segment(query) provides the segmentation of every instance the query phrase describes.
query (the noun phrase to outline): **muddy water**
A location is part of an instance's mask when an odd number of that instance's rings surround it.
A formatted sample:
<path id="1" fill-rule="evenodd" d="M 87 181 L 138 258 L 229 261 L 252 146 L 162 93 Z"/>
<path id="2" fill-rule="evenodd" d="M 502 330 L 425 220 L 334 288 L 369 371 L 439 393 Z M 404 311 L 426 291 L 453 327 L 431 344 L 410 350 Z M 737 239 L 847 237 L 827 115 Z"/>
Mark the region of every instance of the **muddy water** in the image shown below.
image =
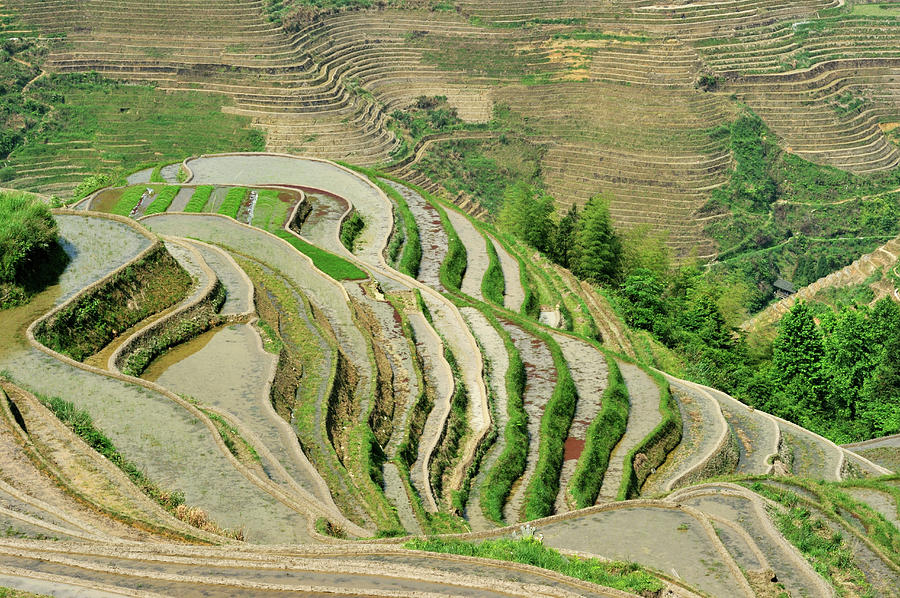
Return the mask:
<path id="1" fill-rule="evenodd" d="M 174 392 L 196 398 L 201 404 L 212 406 L 230 413 L 261 440 L 294 480 L 310 493 L 315 494 L 316 488 L 313 480 L 308 479 L 304 461 L 298 455 L 300 448 L 295 436 L 283 432 L 286 427 L 272 407 L 269 397 L 269 384 L 278 358 L 263 351 L 256 331 L 248 324 L 236 324 L 217 329 L 211 336 L 207 333 L 197 344 L 181 352 L 180 360 L 169 359 L 169 365 L 158 374 L 157 382 Z M 288 486 L 288 481 L 264 459 L 262 465 L 267 475 L 274 481 Z"/>
<path id="2" fill-rule="evenodd" d="M 221 327 L 209 330 L 186 342 L 171 348 L 156 359 L 152 361 L 141 376 L 144 379 L 153 382 L 157 382 L 162 374 L 171 367 L 181 362 L 202 350 L 222 328 Z"/>
<path id="3" fill-rule="evenodd" d="M 520 511 L 523 505 L 525 490 L 538 462 L 540 438 L 540 425 L 546 404 L 550 398 L 556 385 L 557 375 L 552 355 L 546 343 L 512 322 L 501 320 L 501 324 L 510 336 L 520 355 L 525 367 L 526 375 L 526 382 L 523 395 L 524 405 L 528 420 L 527 427 L 529 441 L 525 472 L 513 489 L 504 509 L 504 517 L 507 523 L 512 524 L 520 520 Z"/>
<path id="4" fill-rule="evenodd" d="M 539 526 L 539 530 L 544 536 L 544 543 L 554 548 L 581 551 L 617 560 L 634 561 L 672 574 L 715 596 L 739 595 L 739 586 L 698 521 L 679 510 L 639 507 L 590 514 L 577 518 Z"/>
<path id="5" fill-rule="evenodd" d="M 437 210 L 426 201 L 420 194 L 405 186 L 395 182 L 386 180 L 384 181 L 400 193 L 406 201 L 415 219 L 419 232 L 422 250 L 422 258 L 418 276 L 418 280 L 439 291 L 445 290 L 439 279 L 439 269 L 446 255 L 449 241 L 447 234 L 442 225 Z"/>
<path id="6" fill-rule="evenodd" d="M 705 496 L 686 500 L 687 503 L 704 512 L 724 518 L 744 528 L 764 555 L 779 579 L 794 596 L 817 596 L 817 590 L 808 577 L 810 571 L 801 570 L 781 541 L 773 537 L 748 499 L 728 496 Z"/>
<path id="7" fill-rule="evenodd" d="M 194 248 L 198 250 L 203 258 L 216 275 L 226 290 L 226 299 L 220 311 L 221 314 L 226 315 L 248 313 L 254 309 L 251 301 L 252 287 L 236 265 L 220 250 L 200 244 L 193 244 Z"/>
<path id="8" fill-rule="evenodd" d="M 653 380 L 637 366 L 623 362 L 617 362 L 625 381 L 629 396 L 630 405 L 626 432 L 611 453 L 608 467 L 598 497 L 598 503 L 615 500 L 621 484 L 625 456 L 652 431 L 662 418 L 659 409 L 659 388 Z"/>
<path id="9" fill-rule="evenodd" d="M 148 168 L 135 172 L 128 176 L 126 180 L 129 185 L 149 183 L 154 168 Z"/>
<path id="10" fill-rule="evenodd" d="M 602 397 L 607 387 L 608 375 L 608 367 L 603 353 L 585 341 L 560 334 L 553 334 L 553 338 L 559 344 L 576 387 L 578 395 L 575 412 L 568 436 L 565 442 L 564 461 L 560 477 L 560 488 L 555 505 L 556 513 L 568 511 L 565 499 L 566 486 L 574 473 L 577 462 L 584 448 L 587 429 L 591 422 L 597 417 L 602 405 Z"/>
<path id="11" fill-rule="evenodd" d="M 346 211 L 349 205 L 347 201 L 334 195 L 306 190 L 306 197 L 312 206 L 312 210 L 304 221 L 300 231 L 301 235 L 316 245 L 338 254 L 344 254 L 346 250 L 338 239 L 340 228 L 340 219 Z"/>
<path id="12" fill-rule="evenodd" d="M 210 196 L 204 209 L 204 211 L 213 213 L 217 212 L 231 187 L 215 187 Z"/>
<path id="13" fill-rule="evenodd" d="M 182 212 L 186 206 L 196 189 L 195 187 L 182 187 L 178 192 L 167 210 L 169 212 Z"/>
<path id="14" fill-rule="evenodd" d="M 119 188 L 115 189 L 109 189 L 98 193 L 90 202 L 90 208 L 92 211 L 107 212 L 111 212 L 125 191 L 125 188 Z"/>
<path id="15" fill-rule="evenodd" d="M 707 392 L 718 401 L 726 418 L 737 435 L 740 453 L 737 473 L 754 474 L 766 473 L 769 469 L 769 465 L 766 461 L 768 456 L 777 452 L 777 441 L 778 433 L 777 426 L 774 421 L 762 414 L 754 411 L 724 393 L 711 388 L 703 387 Z"/>
<path id="16" fill-rule="evenodd" d="M 504 431 L 508 421 L 508 397 L 506 387 L 506 376 L 509 366 L 509 356 L 500 334 L 493 327 L 484 315 L 473 307 L 463 307 L 460 311 L 478 341 L 486 361 L 486 378 L 494 399 L 492 414 L 498 434 L 497 439 L 484 457 L 478 474 L 473 485 L 474 491 L 470 493 L 470 500 L 466 508 L 466 515 L 474 532 L 497 527 L 482 514 L 480 503 L 480 488 L 490 470 L 505 447 Z"/>
<path id="17" fill-rule="evenodd" d="M 461 285 L 461 292 L 479 300 L 484 300 L 481 290 L 481 283 L 489 265 L 489 259 L 486 247 L 486 239 L 464 215 L 449 208 L 446 212 L 451 224 L 457 233 L 467 252 L 467 267 Z"/>
<path id="18" fill-rule="evenodd" d="M 13 342 L 3 344 L 0 368 L 8 371 L 13 379 L 32 391 L 49 396 L 58 396 L 89 412 L 98 428 L 104 431 L 123 455 L 134 462 L 162 487 L 183 490 L 187 503 L 206 509 L 215 521 L 228 528 L 245 527 L 249 540 L 259 542 L 297 542 L 307 540 L 305 519 L 261 491 L 235 471 L 214 442 L 208 429 L 185 410 L 164 396 L 137 386 L 77 369 L 28 346 L 23 334 L 29 320 L 44 312 L 47 307 L 72 294 L 114 268 L 131 259 L 150 242 L 125 225 L 110 221 L 79 216 L 60 216 L 58 220 L 67 248 L 73 259 L 57 286 L 46 291 L 25 307 L 0 315 L 0 331 Z"/>
<path id="19" fill-rule="evenodd" d="M 392 462 L 385 462 L 384 467 L 385 495 L 391 503 L 396 507 L 398 517 L 405 530 L 412 534 L 421 534 L 422 530 L 411 506 L 409 497 L 406 491 L 406 487 L 403 481 L 396 465 Z"/>
<path id="20" fill-rule="evenodd" d="M 492 237 L 490 239 L 498 255 L 505 282 L 504 299 L 504 306 L 513 311 L 518 312 L 521 307 L 525 297 L 521 282 L 519 263 L 497 240 Z"/>

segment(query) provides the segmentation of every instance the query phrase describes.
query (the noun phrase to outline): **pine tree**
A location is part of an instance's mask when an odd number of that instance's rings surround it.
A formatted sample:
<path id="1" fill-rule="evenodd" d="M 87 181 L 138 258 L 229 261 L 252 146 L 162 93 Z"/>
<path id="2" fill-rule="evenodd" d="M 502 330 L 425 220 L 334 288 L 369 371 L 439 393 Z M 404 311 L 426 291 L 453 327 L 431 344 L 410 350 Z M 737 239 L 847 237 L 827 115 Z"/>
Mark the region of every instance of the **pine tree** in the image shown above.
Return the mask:
<path id="1" fill-rule="evenodd" d="M 575 242 L 575 234 L 579 216 L 577 206 L 573 204 L 562 219 L 558 223 L 555 228 L 554 240 L 548 250 L 551 259 L 556 263 L 566 268 L 571 268 L 571 256 L 574 250 Z"/>
<path id="2" fill-rule="evenodd" d="M 620 278 L 622 254 L 622 246 L 619 238 L 612 226 L 607 202 L 598 196 L 591 199 L 586 203 L 578 224 L 575 243 L 575 255 L 571 265 L 578 276 L 598 284 L 611 284 Z"/>

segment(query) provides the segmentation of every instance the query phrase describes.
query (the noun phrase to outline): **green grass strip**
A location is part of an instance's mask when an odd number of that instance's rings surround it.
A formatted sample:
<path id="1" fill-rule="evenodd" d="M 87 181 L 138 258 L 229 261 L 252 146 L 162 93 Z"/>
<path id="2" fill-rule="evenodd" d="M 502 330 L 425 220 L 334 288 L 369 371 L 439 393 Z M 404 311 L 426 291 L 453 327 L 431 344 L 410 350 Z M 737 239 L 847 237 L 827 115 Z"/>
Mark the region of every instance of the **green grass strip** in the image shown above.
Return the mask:
<path id="1" fill-rule="evenodd" d="M 578 461 L 567 490 L 579 509 L 594 505 L 600 490 L 613 448 L 619 442 L 626 431 L 629 411 L 629 395 L 619 368 L 615 360 L 607 356 L 608 371 L 608 385 L 603 395 L 601 403 L 602 407 L 600 412 L 587 429 L 585 447 Z"/>
<path id="2" fill-rule="evenodd" d="M 508 420 L 504 430 L 504 448 L 493 466 L 488 472 L 480 488 L 481 507 L 486 517 L 499 524 L 504 524 L 503 508 L 515 481 L 522 476 L 526 468 L 529 439 L 527 431 L 527 414 L 524 409 L 523 395 L 526 381 L 526 372 L 519 352 L 508 334 L 487 309 L 483 311 L 501 336 L 509 356 L 509 364 L 505 380 L 507 395 L 507 410 Z"/>
<path id="3" fill-rule="evenodd" d="M 145 209 L 145 215 L 160 213 L 166 212 L 177 194 L 180 190 L 180 186 L 166 186 L 158 193 L 156 199 Z"/>
<path id="4" fill-rule="evenodd" d="M 272 232 L 279 230 L 283 227 L 292 204 L 288 202 L 279 199 L 279 191 L 276 189 L 259 189 L 258 195 L 251 224 L 256 227 Z"/>
<path id="5" fill-rule="evenodd" d="M 567 363 L 558 345 L 549 335 L 536 334 L 548 344 L 557 370 L 557 380 L 554 391 L 546 405 L 541 419 L 539 453 L 537 464 L 526 488 L 524 498 L 524 518 L 530 520 L 549 516 L 553 512 L 560 485 L 560 476 L 563 464 L 565 441 L 575 413 L 578 398 L 576 388 L 569 371 Z"/>
<path id="6" fill-rule="evenodd" d="M 213 191 L 214 187 L 210 185 L 201 185 L 196 188 L 190 199 L 184 209 L 184 212 L 198 213 L 203 211 L 210 198 Z"/>
<path id="7" fill-rule="evenodd" d="M 249 189 L 244 187 L 235 187 L 228 190 L 225 198 L 219 208 L 217 213 L 229 216 L 236 219 L 240 207 L 247 197 L 249 193 Z"/>
<path id="8" fill-rule="evenodd" d="M 368 274 L 349 261 L 309 243 L 282 229 L 273 234 L 285 240 L 302 253 L 310 257 L 316 267 L 327 275 L 337 280 L 360 280 L 368 278 Z"/>
<path id="9" fill-rule="evenodd" d="M 602 561 L 598 559 L 565 556 L 535 540 L 529 539 L 515 540 L 506 538 L 473 543 L 452 539 L 433 538 L 429 539 L 414 539 L 404 544 L 407 549 L 462 555 L 526 564 L 557 572 L 569 577 L 641 595 L 655 595 L 663 589 L 664 585 L 660 580 L 644 570 L 638 564 L 612 561 Z"/>
<path id="10" fill-rule="evenodd" d="M 130 217 L 131 213 L 141 200 L 141 198 L 146 189 L 144 186 L 136 186 L 125 190 L 116 204 L 110 212 L 114 214 L 126 217 Z"/>
<path id="11" fill-rule="evenodd" d="M 486 239 L 486 246 L 489 259 L 489 264 L 482 280 L 481 288 L 484 298 L 502 308 L 504 304 L 505 282 L 504 275 L 496 249 L 490 239 Z"/>
<path id="12" fill-rule="evenodd" d="M 622 482 L 618 493 L 617 500 L 626 500 L 638 495 L 641 487 L 652 469 L 661 466 L 669 452 L 675 448 L 681 440 L 682 426 L 682 420 L 679 408 L 674 398 L 671 394 L 668 384 L 663 377 L 655 372 L 647 372 L 660 387 L 660 412 L 662 416 L 662 420 L 646 437 L 627 454 L 624 460 Z M 634 458 L 639 453 L 643 453 L 649 458 L 642 466 L 642 472 L 636 472 L 634 465 Z"/>
<path id="13" fill-rule="evenodd" d="M 448 236 L 448 251 L 439 269 L 439 279 L 446 288 L 455 291 L 459 291 L 467 268 L 467 253 L 464 245 L 461 241 L 449 220 L 443 207 L 437 202 L 432 200 L 431 203 L 439 213 L 441 223 Z"/>

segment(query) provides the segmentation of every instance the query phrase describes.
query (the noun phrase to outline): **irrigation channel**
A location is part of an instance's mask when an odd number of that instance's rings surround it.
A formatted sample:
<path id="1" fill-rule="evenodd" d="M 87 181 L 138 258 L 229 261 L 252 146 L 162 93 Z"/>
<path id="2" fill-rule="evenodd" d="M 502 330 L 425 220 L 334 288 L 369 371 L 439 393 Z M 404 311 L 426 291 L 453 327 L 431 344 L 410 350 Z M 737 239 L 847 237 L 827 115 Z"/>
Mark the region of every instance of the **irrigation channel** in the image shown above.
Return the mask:
<path id="1" fill-rule="evenodd" d="M 548 517 L 531 521 L 546 546 L 576 555 L 638 562 L 658 574 L 670 596 L 748 596 L 775 576 L 792 595 L 831 595 L 831 589 L 771 521 L 778 507 L 746 485 L 697 482 L 721 474 L 766 475 L 788 450 L 792 473 L 836 481 L 852 475 L 883 475 L 888 469 L 869 460 L 898 445 L 892 438 L 843 449 L 810 432 L 747 407 L 715 389 L 658 374 L 608 354 L 593 341 L 521 317 L 523 257 L 463 214 L 401 183 L 384 180 L 404 197 L 420 235 L 423 257 L 416 279 L 397 272 L 384 261 L 396 209 L 380 188 L 351 170 L 329 162 L 274 154 L 206 156 L 186 161 L 190 176 L 182 191 L 209 184 L 214 188 L 203 213 L 182 213 L 191 194 L 178 192 L 169 211 L 138 218 L 138 224 L 88 211 L 57 214 L 63 246 L 72 260 L 56 284 L 0 318 L 2 382 L 0 424 L 0 524 L 10 531 L 0 543 L 0 585 L 63 595 L 287 595 L 634 596 L 524 565 L 407 550 L 397 540 L 371 539 L 377 531 L 434 535 L 435 524 L 451 523 L 461 539 L 496 539 L 522 533 L 529 487 L 547 475 L 540 431 L 566 373 L 575 386 L 572 423 L 563 433 L 558 488 Z M 172 304 L 115 333 L 106 346 L 79 363 L 38 343 L 32 332 L 35 320 L 45 320 L 132 267 L 159 242 L 192 283 Z M 588 427 L 602 412 L 611 360 L 616 360 L 629 397 L 626 432 L 612 448 L 595 506 L 575 511 L 567 487 L 589 444 Z M 119 451 L 160 488 L 181 492 L 186 507 L 200 508 L 217 527 L 193 528 L 183 513 L 162 508 L 48 411 L 40 397 L 59 397 L 86 411 Z M 201 312 L 206 325 L 162 350 L 135 378 L 122 374 L 122 355 L 174 322 L 195 322 Z M 524 463 L 501 510 L 509 528 L 489 519 L 481 502 L 490 471 L 521 447 Z M 889 589 L 894 569 L 847 516 L 848 536 L 859 568 Z M 846 488 L 846 493 L 897 525 L 897 491 L 888 482 Z M 247 203 L 236 219 L 214 213 L 233 186 L 278 189 L 278 202 Z M 662 454 L 649 440 L 667 416 L 663 390 L 671 390 L 681 416 L 681 442 Z M 459 289 L 447 289 L 440 279 L 451 238 L 458 238 L 468 256 Z M 646 454 L 659 456 L 658 464 L 632 494 L 659 494 L 660 500 L 615 501 Z M 491 259 L 498 259 L 504 278 L 503 306 L 487 304 L 480 288 Z M 520 391 L 528 447 L 505 444 L 514 395 Z M 765 482 L 772 492 L 791 489 L 824 518 L 822 496 L 787 479 Z M 366 223 L 351 249 L 341 243 L 341 226 L 353 211 Z M 569 274 L 549 270 L 540 276 L 566 286 L 569 301 L 585 292 Z M 516 353 L 526 374 L 520 389 L 509 377 Z M 223 546 L 172 544 L 171 537 Z M 213 312 L 195 311 L 213 296 Z M 601 330 L 617 330 L 618 323 L 600 321 Z M 529 264 L 529 277 L 546 266 Z M 110 208 L 114 194 L 96 203 Z"/>

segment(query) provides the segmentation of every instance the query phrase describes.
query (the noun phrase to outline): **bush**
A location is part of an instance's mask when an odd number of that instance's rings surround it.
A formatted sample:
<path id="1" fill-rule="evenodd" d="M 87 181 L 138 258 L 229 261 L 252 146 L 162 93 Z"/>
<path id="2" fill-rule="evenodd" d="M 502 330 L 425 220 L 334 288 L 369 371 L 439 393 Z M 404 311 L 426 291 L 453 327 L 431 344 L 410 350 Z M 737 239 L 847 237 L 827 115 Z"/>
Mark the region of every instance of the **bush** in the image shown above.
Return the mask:
<path id="1" fill-rule="evenodd" d="M 76 188 L 73 194 L 73 199 L 76 200 L 82 199 L 95 191 L 104 187 L 112 185 L 112 180 L 107 174 L 98 174 L 86 177 Z"/>
<path id="2" fill-rule="evenodd" d="M 33 196 L 17 192 L 0 192 L 0 282 L 13 282 L 25 274 L 25 269 L 40 254 L 46 251 L 56 241 L 58 232 L 56 223 L 48 207 Z"/>
<path id="3" fill-rule="evenodd" d="M 214 189 L 214 187 L 210 185 L 203 185 L 197 187 L 184 209 L 185 212 L 202 212 L 208 201 Z"/>
<path id="4" fill-rule="evenodd" d="M 340 233 L 340 239 L 342 243 L 349 251 L 353 252 L 354 246 L 365 225 L 364 221 L 354 209 L 349 217 L 342 222 Z"/>
<path id="5" fill-rule="evenodd" d="M 601 411 L 587 429 L 585 446 L 572 477 L 567 490 L 574 501 L 577 508 L 584 508 L 595 504 L 608 466 L 611 452 L 626 431 L 629 411 L 629 395 L 620 371 L 615 361 L 609 358 L 607 360 L 609 369 L 608 386 L 603 395 Z"/>

